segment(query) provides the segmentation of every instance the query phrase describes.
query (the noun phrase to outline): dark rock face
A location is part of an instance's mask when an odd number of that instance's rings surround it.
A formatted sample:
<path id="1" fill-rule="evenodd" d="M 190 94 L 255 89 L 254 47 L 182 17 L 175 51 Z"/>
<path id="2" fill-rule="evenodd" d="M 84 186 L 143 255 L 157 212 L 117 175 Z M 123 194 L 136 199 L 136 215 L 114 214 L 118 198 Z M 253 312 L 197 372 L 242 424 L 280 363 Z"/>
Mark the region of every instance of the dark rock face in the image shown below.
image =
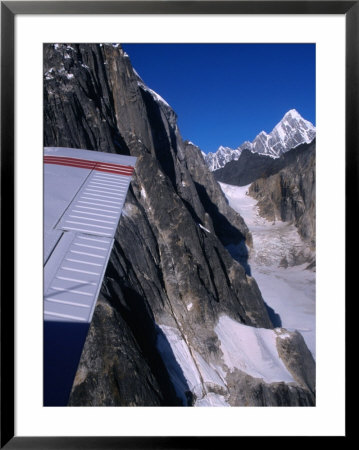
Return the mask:
<path id="1" fill-rule="evenodd" d="M 307 347 L 301 334 L 296 331 L 284 339 L 277 337 L 277 346 L 279 354 L 289 370 L 298 383 L 300 385 L 307 388 L 314 396 L 315 390 L 315 362 L 308 348 Z"/>
<path id="2" fill-rule="evenodd" d="M 237 386 L 237 389 L 233 389 L 233 393 L 229 399 L 230 406 L 315 406 L 315 400 L 314 395 L 309 394 L 308 392 L 293 384 L 287 384 L 283 382 L 278 382 L 269 384 L 265 383 L 260 379 L 253 378 L 237 369 L 229 374 L 227 383 L 231 386 Z"/>
<path id="3" fill-rule="evenodd" d="M 213 177 L 209 174 L 199 150 L 183 143 L 176 124 L 176 116 L 172 109 L 143 83 L 134 72 L 128 57 L 120 47 L 105 44 L 44 45 L 44 146 L 59 146 L 128 154 L 138 157 L 134 175 L 116 235 L 115 242 L 88 337 L 84 349 L 70 399 L 70 405 L 177 405 L 183 402 L 173 385 L 157 347 L 160 325 L 176 329 L 187 347 L 194 366 L 202 359 L 209 364 L 222 365 L 222 354 L 214 328 L 220 314 L 224 313 L 241 323 L 257 327 L 271 328 L 272 324 L 255 280 L 247 275 L 243 266 L 232 258 L 224 246 L 231 242 L 250 242 L 250 234 L 242 218 L 230 208 Z M 180 366 L 177 371 L 190 406 L 193 398 Z M 202 393 L 218 392 L 219 386 L 207 382 L 200 376 Z M 234 395 L 239 386 L 233 386 L 227 391 Z M 174 354 L 171 363 L 176 364 Z"/>
<path id="4" fill-rule="evenodd" d="M 93 318 L 84 348 L 81 362 L 75 378 L 73 391 L 69 402 L 69 406 L 142 406 L 181 405 L 168 378 L 162 363 L 157 354 L 158 361 L 151 361 L 147 361 L 138 342 L 133 335 L 127 323 L 113 306 L 102 297 L 98 302 L 96 312 Z M 162 376 L 156 378 L 152 370 L 154 362 L 161 370 Z M 148 342 L 149 346 L 155 346 L 155 334 L 153 329 L 152 336 L 152 342 Z M 106 351 L 102 354 L 104 347 Z"/>
<path id="5" fill-rule="evenodd" d="M 197 192 L 204 207 L 208 215 L 212 218 L 215 231 L 217 235 L 221 240 L 224 245 L 235 242 L 239 242 L 245 237 L 247 245 L 251 245 L 251 237 L 246 225 L 241 216 L 228 206 L 228 203 L 212 172 L 206 171 L 206 164 L 199 148 L 191 143 L 185 142 L 186 165 L 191 175 L 196 187 Z"/>
<path id="6" fill-rule="evenodd" d="M 315 140 L 312 143 L 299 145 L 299 146 L 282 154 L 280 158 L 274 158 L 256 153 L 254 153 L 247 149 L 243 150 L 238 160 L 229 162 L 221 169 L 214 171 L 213 173 L 216 180 L 225 183 L 240 186 L 245 186 L 260 178 L 266 178 L 277 173 L 281 170 L 290 165 L 295 164 L 300 155 L 305 154 L 314 146 L 315 149 Z"/>
<path id="7" fill-rule="evenodd" d="M 225 183 L 240 186 L 244 186 L 249 184 L 259 177 L 263 176 L 268 168 L 272 166 L 276 160 L 270 157 L 253 153 L 249 149 L 244 149 L 237 161 L 231 161 L 222 168 L 213 172 L 214 176 L 216 180 Z"/>
<path id="8" fill-rule="evenodd" d="M 272 175 L 258 179 L 249 187 L 249 195 L 257 199 L 260 214 L 270 220 L 281 219 L 279 220 L 293 222 L 296 226 L 301 236 L 314 250 L 315 247 L 315 142 L 295 154 L 295 159 L 290 161 L 290 163 L 278 172 Z"/>

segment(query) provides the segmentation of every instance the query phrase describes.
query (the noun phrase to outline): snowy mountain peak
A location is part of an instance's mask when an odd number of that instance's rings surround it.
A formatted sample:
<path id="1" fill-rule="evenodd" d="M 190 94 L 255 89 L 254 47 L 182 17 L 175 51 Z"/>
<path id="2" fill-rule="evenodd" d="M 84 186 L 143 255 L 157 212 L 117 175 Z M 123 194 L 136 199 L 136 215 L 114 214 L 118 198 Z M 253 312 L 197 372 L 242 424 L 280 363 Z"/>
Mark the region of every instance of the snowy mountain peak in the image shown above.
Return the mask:
<path id="1" fill-rule="evenodd" d="M 289 122 L 296 122 L 298 123 L 303 122 L 312 126 L 310 127 L 314 127 L 310 122 L 304 119 L 296 109 L 292 109 L 286 113 L 282 119 L 276 126 L 275 128 L 284 123 Z"/>
<path id="2" fill-rule="evenodd" d="M 287 117 L 291 117 L 295 118 L 302 119 L 302 117 L 298 112 L 296 109 L 292 109 L 288 111 L 285 115 L 283 119 Z"/>
<path id="3" fill-rule="evenodd" d="M 204 156 L 205 161 L 211 171 L 215 171 L 215 170 L 219 169 L 229 162 L 233 160 L 238 160 L 242 150 L 238 148 L 234 150 L 228 147 L 220 146 L 215 153 L 209 153 Z"/>
<path id="4" fill-rule="evenodd" d="M 251 152 L 272 157 L 277 158 L 282 154 L 293 148 L 304 143 L 309 143 L 315 138 L 316 132 L 314 125 L 302 117 L 296 109 L 291 109 L 285 114 L 281 120 L 273 129 L 269 134 L 262 130 L 252 142 L 246 141 L 236 149 L 220 146 L 216 153 L 208 153 L 205 158 L 207 164 L 210 170 L 213 171 L 223 167 L 229 162 L 233 160 L 237 160 L 244 149 L 250 150 Z"/>

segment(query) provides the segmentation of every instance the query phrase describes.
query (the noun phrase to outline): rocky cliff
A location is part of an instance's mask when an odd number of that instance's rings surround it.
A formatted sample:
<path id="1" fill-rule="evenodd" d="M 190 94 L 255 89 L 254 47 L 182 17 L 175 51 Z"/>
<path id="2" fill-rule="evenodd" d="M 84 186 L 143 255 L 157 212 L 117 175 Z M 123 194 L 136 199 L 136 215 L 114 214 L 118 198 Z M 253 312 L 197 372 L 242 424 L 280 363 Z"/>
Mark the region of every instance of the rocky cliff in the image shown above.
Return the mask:
<path id="1" fill-rule="evenodd" d="M 245 266 L 232 258 L 225 247 L 230 243 L 250 245 L 250 234 L 242 218 L 229 207 L 217 183 L 207 170 L 201 152 L 190 144 L 183 142 L 177 126 L 175 113 L 163 99 L 146 86 L 132 68 L 129 58 L 118 45 L 72 44 L 46 44 L 44 50 L 44 146 L 62 146 L 134 155 L 138 158 L 133 179 L 116 235 L 115 243 L 71 394 L 70 405 L 180 405 L 233 404 L 314 405 L 313 360 L 306 356 L 305 376 L 300 375 L 301 360 L 288 363 L 289 355 L 277 345 L 275 362 L 292 375 L 286 382 L 265 381 L 263 377 L 230 369 L 225 357 L 224 336 L 215 329 L 221 319 L 227 318 L 239 326 L 270 333 L 272 339 L 277 339 L 256 281 L 246 273 Z M 293 336 L 288 335 L 292 345 L 300 351 Z"/>
<path id="2" fill-rule="evenodd" d="M 313 143 L 294 150 L 288 164 L 282 169 L 272 175 L 268 172 L 267 176 L 262 177 L 253 182 L 249 189 L 249 194 L 258 200 L 259 213 L 270 221 L 278 219 L 283 221 L 292 222 L 295 224 L 301 237 L 315 250 L 315 220 L 316 216 L 315 211 L 316 186 L 315 177 L 315 140 Z M 283 156 L 289 155 L 290 152 Z"/>

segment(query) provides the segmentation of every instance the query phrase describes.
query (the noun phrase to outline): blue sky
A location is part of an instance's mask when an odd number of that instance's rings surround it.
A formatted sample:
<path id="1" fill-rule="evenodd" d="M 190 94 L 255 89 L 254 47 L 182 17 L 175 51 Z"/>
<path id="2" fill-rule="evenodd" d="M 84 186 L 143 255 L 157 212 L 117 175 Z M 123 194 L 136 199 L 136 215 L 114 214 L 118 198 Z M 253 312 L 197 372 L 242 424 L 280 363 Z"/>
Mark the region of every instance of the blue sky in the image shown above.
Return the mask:
<path id="1" fill-rule="evenodd" d="M 132 64 L 147 85 L 163 97 L 173 108 L 178 116 L 178 124 L 183 138 L 192 141 L 205 152 L 214 151 L 221 145 L 236 148 L 246 140 L 253 140 L 260 131 L 270 132 L 288 110 L 295 108 L 306 119 L 315 124 L 315 44 L 123 44 L 124 50 L 129 54 Z"/>

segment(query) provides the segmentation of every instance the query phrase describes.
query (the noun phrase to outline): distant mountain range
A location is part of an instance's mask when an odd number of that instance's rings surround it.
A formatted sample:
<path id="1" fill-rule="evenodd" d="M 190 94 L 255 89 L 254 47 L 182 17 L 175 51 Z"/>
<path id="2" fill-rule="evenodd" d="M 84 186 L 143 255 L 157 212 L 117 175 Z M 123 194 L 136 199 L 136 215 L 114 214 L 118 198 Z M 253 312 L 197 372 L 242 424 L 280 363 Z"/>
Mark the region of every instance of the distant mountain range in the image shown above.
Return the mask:
<path id="1" fill-rule="evenodd" d="M 211 171 L 215 171 L 224 167 L 229 161 L 238 160 L 243 150 L 249 150 L 250 152 L 275 158 L 279 158 L 282 154 L 299 145 L 312 142 L 316 135 L 316 130 L 314 125 L 310 122 L 304 119 L 294 108 L 286 113 L 282 119 L 273 129 L 268 135 L 265 131 L 261 131 L 252 142 L 246 141 L 236 149 L 220 146 L 215 153 L 209 153 L 204 156 L 207 165 Z"/>

